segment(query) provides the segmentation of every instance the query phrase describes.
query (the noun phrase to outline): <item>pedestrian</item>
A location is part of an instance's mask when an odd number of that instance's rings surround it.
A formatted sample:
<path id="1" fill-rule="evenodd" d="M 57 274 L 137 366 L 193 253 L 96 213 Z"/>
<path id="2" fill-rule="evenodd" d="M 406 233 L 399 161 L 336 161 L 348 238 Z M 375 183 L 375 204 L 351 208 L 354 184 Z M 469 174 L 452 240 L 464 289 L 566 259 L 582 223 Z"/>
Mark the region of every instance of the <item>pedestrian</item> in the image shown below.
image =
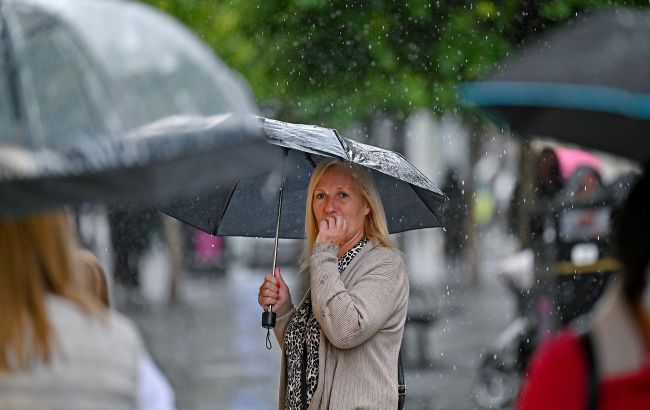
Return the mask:
<path id="1" fill-rule="evenodd" d="M 309 276 L 310 289 L 297 307 L 292 304 L 291 295 L 278 267 L 274 276 L 267 274 L 258 294 L 258 301 L 263 308 L 271 304 L 278 317 L 274 332 L 282 348 L 282 357 L 279 402 L 279 409 L 335 409 L 352 408 L 396 409 L 398 401 L 398 356 L 404 328 L 409 290 L 405 266 L 400 253 L 389 239 L 384 209 L 370 173 L 366 168 L 333 159 L 320 161 L 310 179 L 306 204 L 305 227 L 306 244 L 302 267 Z"/>
<path id="2" fill-rule="evenodd" d="M 646 240 L 650 228 L 650 177 L 648 164 L 645 168 L 645 173 L 632 189 L 615 219 L 615 238 L 616 250 L 623 267 L 619 277 L 612 281 L 596 306 L 584 330 L 573 324 L 541 348 L 531 363 L 518 400 L 517 409 L 525 410 L 544 409 L 570 410 L 595 409 L 609 410 L 650 408 L 650 287 L 647 282 L 650 274 L 650 241 Z"/>
<path id="3" fill-rule="evenodd" d="M 49 212 L 20 218 L 0 218 L 0 318 L 0 409 L 147 409 L 141 393 L 147 354 L 137 330 L 129 320 L 104 306 L 79 284 L 74 259 L 74 245 L 65 212 Z"/>
<path id="4" fill-rule="evenodd" d="M 449 199 L 445 214 L 444 254 L 449 267 L 457 268 L 459 260 L 461 260 L 464 253 L 466 232 L 466 226 L 468 214 L 468 209 L 458 169 L 451 168 L 446 172 L 444 185 L 442 189 L 447 195 Z"/>
<path id="5" fill-rule="evenodd" d="M 154 208 L 135 204 L 121 204 L 108 209 L 108 217 L 110 228 L 110 234 L 114 257 L 114 276 L 116 283 L 126 287 L 125 291 L 132 295 L 140 288 L 140 277 L 139 266 L 142 255 L 151 244 L 151 237 L 161 230 L 162 220 L 158 211 Z"/>

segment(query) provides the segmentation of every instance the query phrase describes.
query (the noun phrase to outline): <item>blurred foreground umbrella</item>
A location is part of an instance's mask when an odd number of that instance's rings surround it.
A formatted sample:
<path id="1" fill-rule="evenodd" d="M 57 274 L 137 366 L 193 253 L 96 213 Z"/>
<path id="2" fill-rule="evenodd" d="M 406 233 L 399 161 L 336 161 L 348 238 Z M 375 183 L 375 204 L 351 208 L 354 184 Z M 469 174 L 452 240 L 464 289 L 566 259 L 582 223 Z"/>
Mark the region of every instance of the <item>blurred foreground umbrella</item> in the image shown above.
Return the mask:
<path id="1" fill-rule="evenodd" d="M 309 125 L 293 124 L 262 118 L 264 132 L 269 140 L 269 153 L 284 152 L 283 171 L 279 181 L 265 175 L 243 178 L 236 183 L 216 186 L 211 190 L 180 202 L 163 211 L 210 234 L 228 236 L 275 237 L 272 273 L 276 270 L 278 238 L 303 238 L 307 189 L 311 173 L 319 161 L 327 157 L 337 158 L 366 167 L 371 170 L 385 209 L 389 232 L 393 233 L 416 229 L 442 226 L 442 214 L 446 197 L 429 179 L 399 154 L 343 138 L 335 130 Z M 262 324 L 267 330 L 275 325 L 275 319 L 270 307 L 263 315 Z M 267 334 L 267 348 L 271 346 Z"/>
<path id="2" fill-rule="evenodd" d="M 129 1 L 33 0 L 3 0 L 0 6 L 0 214 L 15 214 L 86 201 L 144 200 L 159 203 L 173 194 L 203 189 L 210 184 L 227 182 L 246 174 L 264 172 L 275 159 L 263 150 L 266 146 L 258 124 L 247 115 L 256 109 L 243 81 L 231 71 L 198 39 L 174 20 L 147 6 Z"/>
<path id="3" fill-rule="evenodd" d="M 505 120 L 515 132 L 527 137 L 545 136 L 641 161 L 650 156 L 650 37 L 650 13 L 622 8 L 606 9 L 579 17 L 523 48 L 500 64 L 501 68 L 480 81 L 463 84 L 460 88 L 460 97 L 466 104 L 475 104 L 488 110 L 499 120 Z"/>

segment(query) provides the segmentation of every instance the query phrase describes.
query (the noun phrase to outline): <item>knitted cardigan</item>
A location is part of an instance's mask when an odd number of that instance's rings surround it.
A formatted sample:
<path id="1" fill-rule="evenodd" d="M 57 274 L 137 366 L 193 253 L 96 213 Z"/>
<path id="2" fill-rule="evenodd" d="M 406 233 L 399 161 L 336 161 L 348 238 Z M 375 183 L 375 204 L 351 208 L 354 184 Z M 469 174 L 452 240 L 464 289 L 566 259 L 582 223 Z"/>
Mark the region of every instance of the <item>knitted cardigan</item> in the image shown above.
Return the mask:
<path id="1" fill-rule="evenodd" d="M 321 327 L 319 357 L 318 384 L 308 409 L 397 409 L 397 361 L 406 318 L 409 287 L 405 266 L 399 251 L 385 247 L 374 241 L 369 241 L 354 258 L 340 275 L 337 266 L 337 246 L 330 244 L 316 244 L 310 258 L 310 289 L 313 312 Z M 279 408 L 284 410 L 286 387 L 286 356 L 283 345 L 285 328 L 296 310 L 291 306 L 286 312 L 280 312 L 274 330 L 282 351 L 279 398 Z"/>

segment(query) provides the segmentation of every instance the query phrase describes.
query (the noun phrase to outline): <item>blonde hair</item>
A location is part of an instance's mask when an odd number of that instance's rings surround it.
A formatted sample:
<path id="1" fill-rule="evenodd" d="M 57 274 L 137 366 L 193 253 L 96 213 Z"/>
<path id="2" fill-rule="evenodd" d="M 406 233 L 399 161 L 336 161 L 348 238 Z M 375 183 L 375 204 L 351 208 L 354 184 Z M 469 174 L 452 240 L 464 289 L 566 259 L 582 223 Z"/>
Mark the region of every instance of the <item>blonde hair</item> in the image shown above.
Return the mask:
<path id="1" fill-rule="evenodd" d="M 338 166 L 347 171 L 353 178 L 357 184 L 365 201 L 370 209 L 370 213 L 364 218 L 364 228 L 365 234 L 370 240 L 374 240 L 387 247 L 391 248 L 395 247 L 389 236 L 384 208 L 370 171 L 366 168 L 359 165 L 332 158 L 322 160 L 315 168 L 310 179 L 306 201 L 305 220 L 305 247 L 301 266 L 304 270 L 308 265 L 310 256 L 318 233 L 318 223 L 312 210 L 314 191 L 319 181 L 330 168 Z"/>
<path id="2" fill-rule="evenodd" d="M 89 313 L 98 312 L 96 305 L 77 288 L 73 270 L 72 251 L 73 241 L 64 212 L 50 212 L 18 219 L 0 218 L 0 300 L 2 304 L 0 311 L 0 371 L 11 371 L 28 368 L 36 361 L 48 362 L 51 357 L 52 343 L 57 336 L 48 317 L 46 302 L 46 295 L 52 294 L 67 298 Z M 10 357 L 16 361 L 10 361 Z"/>
<path id="3" fill-rule="evenodd" d="M 107 277 L 97 257 L 91 251 L 81 248 L 77 248 L 74 253 L 77 268 L 76 272 L 78 276 L 78 280 L 80 287 L 98 300 L 106 307 L 110 307 L 110 302 Z"/>

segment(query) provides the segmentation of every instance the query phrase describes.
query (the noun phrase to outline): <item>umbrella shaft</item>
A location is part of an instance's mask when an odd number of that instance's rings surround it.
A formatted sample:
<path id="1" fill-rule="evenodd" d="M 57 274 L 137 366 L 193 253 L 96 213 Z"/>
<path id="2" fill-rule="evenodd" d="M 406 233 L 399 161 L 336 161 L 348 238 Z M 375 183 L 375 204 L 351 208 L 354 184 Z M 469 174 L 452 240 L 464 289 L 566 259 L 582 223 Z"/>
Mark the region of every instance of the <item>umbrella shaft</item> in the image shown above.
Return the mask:
<path id="1" fill-rule="evenodd" d="M 288 154 L 288 149 L 284 147 L 283 152 L 283 163 L 281 185 L 280 184 L 278 203 L 277 217 L 275 235 L 274 242 L 273 265 L 272 270 L 272 274 L 275 275 L 275 272 L 277 260 L 278 245 L 279 239 L 280 225 L 282 206 L 283 196 L 283 192 L 285 179 L 286 165 Z M 270 304 L 268 311 L 271 312 L 273 307 Z"/>

